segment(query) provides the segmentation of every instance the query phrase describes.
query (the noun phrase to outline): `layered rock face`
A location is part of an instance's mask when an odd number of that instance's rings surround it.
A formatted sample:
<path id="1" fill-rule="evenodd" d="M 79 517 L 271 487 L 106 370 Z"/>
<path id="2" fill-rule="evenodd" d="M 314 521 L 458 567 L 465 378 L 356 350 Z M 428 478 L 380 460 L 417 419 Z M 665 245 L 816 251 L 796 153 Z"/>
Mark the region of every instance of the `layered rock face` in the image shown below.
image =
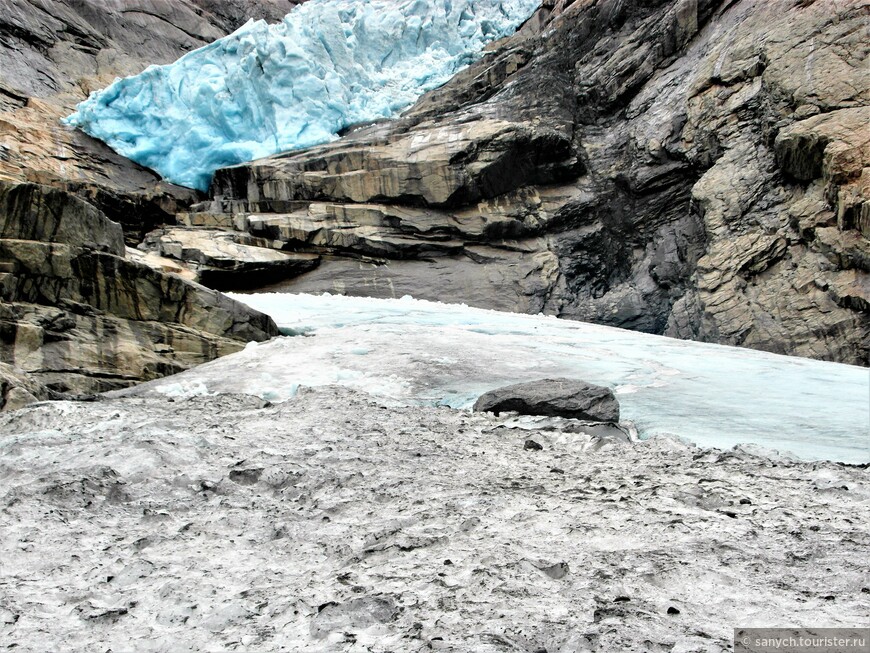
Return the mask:
<path id="1" fill-rule="evenodd" d="M 562 316 L 681 337 L 861 364 L 870 359 L 870 261 L 868 192 L 870 92 L 866 1 L 777 2 L 693 0 L 548 2 L 516 36 L 497 45 L 488 56 L 421 101 L 397 121 L 361 127 L 335 143 L 219 171 L 212 188 L 214 201 L 195 208 L 191 220 L 240 228 L 235 241 L 321 255 L 319 268 L 279 287 L 290 290 L 414 296 Z"/>
<path id="2" fill-rule="evenodd" d="M 263 341 L 279 333 L 270 318 L 211 290 L 125 258 L 124 240 L 121 226 L 108 220 L 98 209 L 63 191 L 32 185 L 0 182 L 0 365 L 0 407 L 14 408 L 29 400 L 47 398 L 66 393 L 84 394 L 126 387 L 140 381 L 157 378 L 241 349 L 248 341 Z"/>
<path id="3" fill-rule="evenodd" d="M 150 64 L 165 64 L 232 31 L 251 17 L 277 20 L 298 3 L 293 0 L 140 0 L 125 3 L 108 0 L 8 0 L 0 16 L 0 179 L 34 182 L 62 187 L 89 200 L 126 228 L 131 243 L 138 242 L 144 232 L 171 219 L 175 212 L 197 198 L 194 192 L 162 182 L 154 173 L 134 164 L 80 132 L 63 127 L 58 122 L 91 92 L 107 85 L 116 77 L 138 73 Z"/>
<path id="4" fill-rule="evenodd" d="M 83 195 L 125 227 L 127 245 L 138 244 L 152 228 L 177 221 L 182 225 L 150 234 L 135 257 L 160 270 L 174 270 L 217 288 L 260 288 L 383 296 L 414 296 L 502 309 L 545 313 L 669 335 L 862 364 L 870 359 L 870 244 L 868 123 L 867 2 L 826 0 L 790 2 L 687 0 L 549 0 L 516 36 L 496 44 L 485 58 L 421 100 L 399 120 L 359 127 L 335 143 L 219 171 L 209 201 L 186 211 L 196 194 L 167 184 L 87 137 L 56 123 L 88 92 L 150 63 L 166 62 L 235 28 L 247 17 L 277 19 L 291 2 L 186 0 L 176 3 L 141 0 L 133 7 L 97 1 L 16 0 L 0 19 L 0 112 L 0 176 L 55 184 Z"/>

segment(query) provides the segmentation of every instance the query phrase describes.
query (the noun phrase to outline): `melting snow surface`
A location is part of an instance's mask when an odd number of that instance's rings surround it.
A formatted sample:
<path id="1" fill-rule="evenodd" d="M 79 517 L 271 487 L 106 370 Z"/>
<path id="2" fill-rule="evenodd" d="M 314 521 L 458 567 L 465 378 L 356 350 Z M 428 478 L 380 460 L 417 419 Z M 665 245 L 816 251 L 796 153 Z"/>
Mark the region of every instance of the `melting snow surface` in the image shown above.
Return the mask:
<path id="1" fill-rule="evenodd" d="M 388 117 L 414 102 L 424 92 L 441 85 L 480 54 L 486 44 L 514 32 L 540 6 L 540 0 L 311 0 L 293 9 L 280 24 L 251 21 L 233 34 L 188 54 L 168 66 L 152 66 L 137 76 L 116 80 L 111 86 L 93 94 L 64 122 L 108 143 L 117 152 L 160 173 L 167 180 L 206 191 L 216 169 L 332 140 L 340 130 L 352 124 Z"/>
<path id="2" fill-rule="evenodd" d="M 407 404 L 447 405 L 467 409 L 482 392 L 511 383 L 556 376 L 576 378 L 614 388 L 621 405 L 623 418 L 634 422 L 642 436 L 674 434 L 704 446 L 726 447 L 748 443 L 793 454 L 801 458 L 861 463 L 870 461 L 870 369 L 742 349 L 690 342 L 549 317 L 514 314 L 409 299 L 389 300 L 322 295 L 257 294 L 234 297 L 272 316 L 285 332 L 299 335 L 250 346 L 243 351 L 176 376 L 147 384 L 127 392 L 138 394 L 153 392 L 181 396 L 233 391 L 255 394 L 276 402 L 291 398 L 299 386 L 339 384 Z"/>

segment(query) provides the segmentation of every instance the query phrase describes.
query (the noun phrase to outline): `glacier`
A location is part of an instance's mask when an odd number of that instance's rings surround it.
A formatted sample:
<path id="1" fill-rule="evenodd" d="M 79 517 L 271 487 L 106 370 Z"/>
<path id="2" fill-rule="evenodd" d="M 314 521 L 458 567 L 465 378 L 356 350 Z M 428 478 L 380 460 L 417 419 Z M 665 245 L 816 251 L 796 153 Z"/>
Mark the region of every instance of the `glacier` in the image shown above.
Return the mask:
<path id="1" fill-rule="evenodd" d="M 262 344 L 250 343 L 245 350 L 177 375 L 125 390 L 123 394 L 189 397 L 234 392 L 254 394 L 271 401 L 291 400 L 300 386 L 340 385 L 372 394 L 401 405 L 440 405 L 468 409 L 480 394 L 503 385 L 549 377 L 573 377 L 615 389 L 624 419 L 633 421 L 641 437 L 676 436 L 706 447 L 756 446 L 809 460 L 828 460 L 862 464 L 870 461 L 870 370 L 855 366 L 777 355 L 753 350 L 686 341 L 544 316 L 522 315 L 405 298 L 391 300 L 324 295 L 236 294 L 232 297 L 272 316 L 286 334 L 296 334 Z M 522 418 L 511 425 L 534 427 L 536 418 Z"/>
<path id="2" fill-rule="evenodd" d="M 540 6 L 540 0 L 311 0 L 294 8 L 280 24 L 251 21 L 227 37 L 189 53 L 173 64 L 149 67 L 139 75 L 119 80 L 90 96 L 63 122 L 107 143 L 114 150 L 179 185 L 206 190 L 216 169 L 294 149 L 329 142 L 350 125 L 393 116 L 414 102 L 423 93 L 441 85 L 481 55 L 486 44 L 512 33 Z"/>

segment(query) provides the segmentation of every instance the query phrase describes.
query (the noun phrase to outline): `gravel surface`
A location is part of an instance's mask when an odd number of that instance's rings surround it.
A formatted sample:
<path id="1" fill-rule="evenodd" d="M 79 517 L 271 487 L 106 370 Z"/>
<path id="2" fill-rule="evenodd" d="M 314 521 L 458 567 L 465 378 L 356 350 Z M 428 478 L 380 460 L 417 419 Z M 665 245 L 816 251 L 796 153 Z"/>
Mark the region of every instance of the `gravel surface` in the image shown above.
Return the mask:
<path id="1" fill-rule="evenodd" d="M 37 405 L 0 417 L 0 648 L 22 651 L 259 651 L 729 651 L 733 626 L 863 626 L 870 611 L 870 483 L 866 466 L 800 462 L 746 448 L 705 450 L 668 437 L 632 444 L 554 428 L 519 429 L 515 420 L 440 408 L 390 408 L 377 398 L 343 388 L 306 389 L 282 405 L 239 394 L 176 400 L 154 397 Z"/>

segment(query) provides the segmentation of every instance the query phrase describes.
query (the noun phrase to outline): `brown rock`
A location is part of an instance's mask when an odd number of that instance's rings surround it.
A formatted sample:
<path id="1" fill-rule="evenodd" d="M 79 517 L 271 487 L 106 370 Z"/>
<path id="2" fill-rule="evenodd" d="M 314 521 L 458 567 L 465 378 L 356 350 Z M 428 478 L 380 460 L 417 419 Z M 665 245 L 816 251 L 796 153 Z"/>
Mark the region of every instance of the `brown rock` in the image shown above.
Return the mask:
<path id="1" fill-rule="evenodd" d="M 0 223 L 3 236 L 26 235 L 28 239 L 0 237 L 0 362 L 16 366 L 53 391 L 89 394 L 163 376 L 238 350 L 251 340 L 263 341 L 279 333 L 271 319 L 213 291 L 124 258 L 120 227 L 83 201 L 60 191 L 31 185 L 19 186 L 0 184 Z"/>

